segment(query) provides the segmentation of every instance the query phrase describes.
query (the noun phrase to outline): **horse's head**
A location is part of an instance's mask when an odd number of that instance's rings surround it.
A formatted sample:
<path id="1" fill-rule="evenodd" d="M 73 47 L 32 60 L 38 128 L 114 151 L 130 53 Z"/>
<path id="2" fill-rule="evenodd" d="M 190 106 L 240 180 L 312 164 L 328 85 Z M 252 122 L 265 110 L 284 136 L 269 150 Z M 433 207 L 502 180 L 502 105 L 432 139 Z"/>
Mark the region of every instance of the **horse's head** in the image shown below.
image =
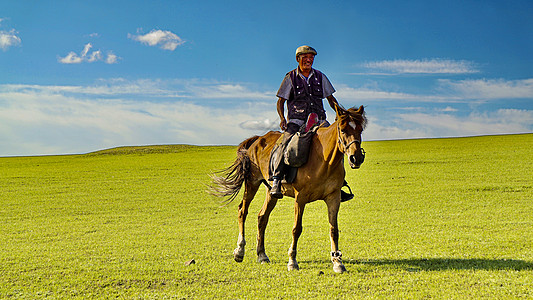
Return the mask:
<path id="1" fill-rule="evenodd" d="M 358 169 L 364 161 L 365 157 L 365 152 L 361 145 L 362 140 L 361 135 L 366 125 L 367 120 L 365 116 L 364 107 L 345 109 L 337 105 L 337 122 L 338 140 L 340 151 L 347 155 L 349 160 L 349 164 L 352 169 Z"/>

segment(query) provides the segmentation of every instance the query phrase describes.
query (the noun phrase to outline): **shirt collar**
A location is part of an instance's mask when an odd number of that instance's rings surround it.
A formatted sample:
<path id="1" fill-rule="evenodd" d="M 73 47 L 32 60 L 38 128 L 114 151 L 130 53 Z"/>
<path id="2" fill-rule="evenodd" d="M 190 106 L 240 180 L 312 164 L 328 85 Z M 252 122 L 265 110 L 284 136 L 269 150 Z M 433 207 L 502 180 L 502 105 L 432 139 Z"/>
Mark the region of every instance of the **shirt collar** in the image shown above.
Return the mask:
<path id="1" fill-rule="evenodd" d="M 297 74 L 308 81 L 309 81 L 309 80 L 314 74 L 314 69 L 312 68 L 310 72 L 309 77 L 306 78 L 300 71 L 300 69 L 298 66 L 297 70 Z"/>

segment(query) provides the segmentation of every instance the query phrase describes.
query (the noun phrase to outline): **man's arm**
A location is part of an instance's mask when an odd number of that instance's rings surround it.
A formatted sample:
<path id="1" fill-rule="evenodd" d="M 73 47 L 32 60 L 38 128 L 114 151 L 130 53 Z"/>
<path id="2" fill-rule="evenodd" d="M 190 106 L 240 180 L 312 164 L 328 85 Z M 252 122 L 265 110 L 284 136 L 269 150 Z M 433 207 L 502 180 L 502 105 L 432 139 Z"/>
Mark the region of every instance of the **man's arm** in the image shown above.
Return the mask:
<path id="1" fill-rule="evenodd" d="M 284 132 L 287 128 L 287 122 L 284 116 L 284 105 L 286 100 L 283 98 L 279 97 L 278 99 L 277 106 L 277 111 L 280 118 L 280 127 Z"/>

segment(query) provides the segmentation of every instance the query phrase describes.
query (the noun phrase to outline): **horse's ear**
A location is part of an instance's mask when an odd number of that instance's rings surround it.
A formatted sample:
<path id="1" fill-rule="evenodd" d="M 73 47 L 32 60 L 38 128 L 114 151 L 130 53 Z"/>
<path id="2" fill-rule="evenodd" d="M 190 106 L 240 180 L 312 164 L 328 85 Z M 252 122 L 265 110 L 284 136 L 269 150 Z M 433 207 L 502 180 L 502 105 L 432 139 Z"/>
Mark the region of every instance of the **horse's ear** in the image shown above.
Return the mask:
<path id="1" fill-rule="evenodd" d="M 341 104 L 335 103 L 335 105 L 336 115 L 339 116 L 345 115 L 347 112 L 344 108 L 339 105 Z"/>
<path id="2" fill-rule="evenodd" d="M 361 105 L 358 110 L 357 112 L 360 114 L 363 114 L 364 112 L 364 107 L 365 106 Z"/>

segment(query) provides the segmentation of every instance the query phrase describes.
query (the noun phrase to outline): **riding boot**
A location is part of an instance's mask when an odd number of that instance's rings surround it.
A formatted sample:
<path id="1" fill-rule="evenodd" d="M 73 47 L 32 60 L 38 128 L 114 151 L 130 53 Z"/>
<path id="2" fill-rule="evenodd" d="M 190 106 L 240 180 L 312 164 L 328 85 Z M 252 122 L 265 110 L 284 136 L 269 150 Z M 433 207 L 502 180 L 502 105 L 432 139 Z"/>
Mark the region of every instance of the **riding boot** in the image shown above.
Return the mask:
<path id="1" fill-rule="evenodd" d="M 350 200 L 354 198 L 354 194 L 352 193 L 351 189 L 348 185 L 346 181 L 344 181 L 343 186 L 343 187 L 346 186 L 348 188 L 349 192 L 350 193 L 344 192 L 345 191 L 341 190 L 341 202 L 344 202 Z"/>
<path id="2" fill-rule="evenodd" d="M 283 195 L 281 191 L 281 180 L 277 178 L 274 178 L 272 186 L 270 192 L 271 197 L 273 198 L 277 198 L 278 199 L 283 198 Z"/>
<path id="3" fill-rule="evenodd" d="M 284 178 L 286 166 L 284 162 L 284 151 L 288 142 L 292 136 L 292 133 L 285 132 L 278 140 L 274 148 L 271 153 L 269 174 L 271 175 L 269 180 L 273 180 L 272 187 L 270 193 L 271 197 L 278 199 L 283 197 L 281 190 L 281 180 Z"/>

